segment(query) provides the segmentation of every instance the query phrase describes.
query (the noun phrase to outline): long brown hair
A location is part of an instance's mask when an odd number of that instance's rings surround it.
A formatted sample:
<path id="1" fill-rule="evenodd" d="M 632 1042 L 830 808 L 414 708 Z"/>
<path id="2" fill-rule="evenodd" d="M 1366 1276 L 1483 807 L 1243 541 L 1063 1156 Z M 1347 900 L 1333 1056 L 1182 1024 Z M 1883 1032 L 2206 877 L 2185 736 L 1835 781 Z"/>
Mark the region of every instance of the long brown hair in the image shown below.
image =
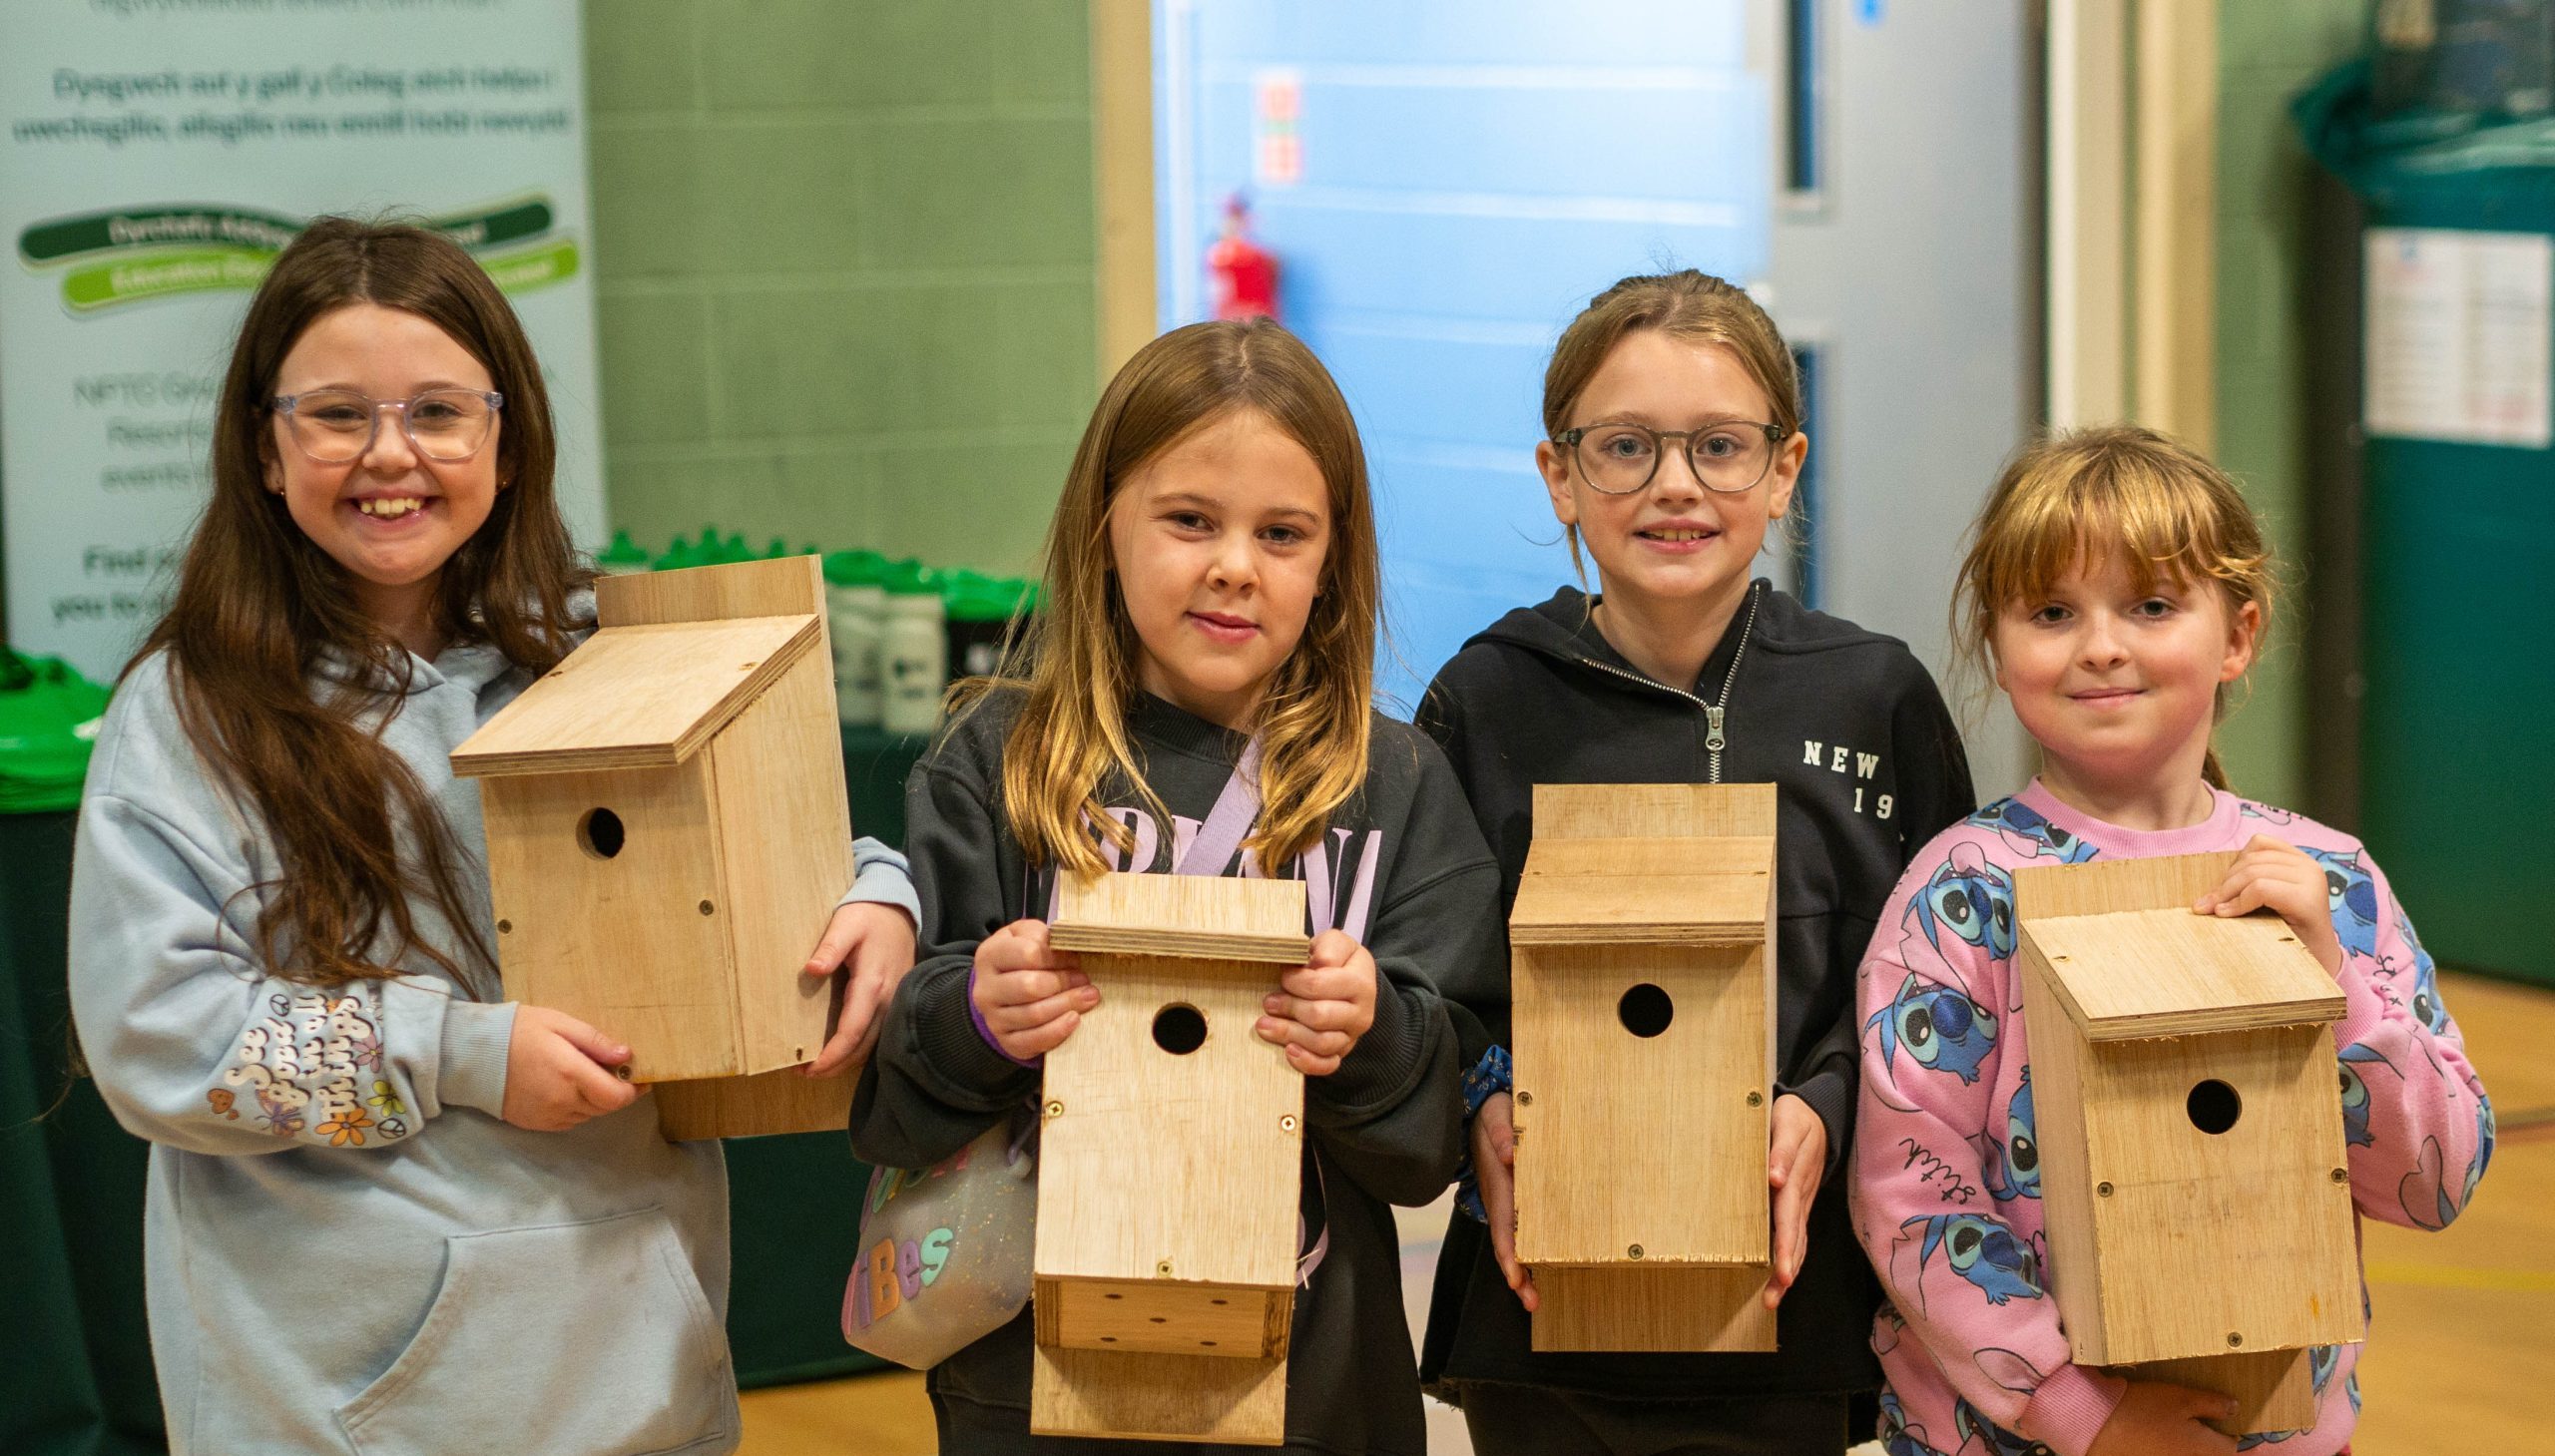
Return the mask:
<path id="1" fill-rule="evenodd" d="M 1336 808 L 1363 784 L 1368 764 L 1373 646 L 1380 616 L 1378 551 L 1362 450 L 1352 415 L 1328 372 L 1299 340 L 1272 320 L 1197 323 L 1163 334 L 1136 353 L 1110 382 L 1080 443 L 1044 547 L 1045 610 L 1009 654 L 1001 677 L 961 686 L 961 711 L 998 683 L 1023 689 L 1021 708 L 1004 746 L 1003 789 L 1009 826 L 1031 862 L 1095 871 L 1104 863 L 1087 823 L 1129 848 L 1133 838 L 1121 822 L 1101 812 L 1103 776 L 1120 773 L 1161 813 L 1131 746 L 1125 720 L 1137 690 L 1138 638 L 1113 580 L 1108 514 L 1118 491 L 1138 469 L 1191 432 L 1240 410 L 1257 410 L 1311 454 L 1327 486 L 1332 528 L 1316 597 L 1302 638 L 1277 671 L 1258 710 L 1263 812 L 1245 846 L 1272 871 L 1312 845 Z"/>
<path id="2" fill-rule="evenodd" d="M 2168 583 L 2216 586 L 2231 618 L 2250 602 L 2262 615 L 2256 641 L 2268 633 L 2278 573 L 2259 522 L 2233 481 L 2215 465 L 2179 441 L 2144 427 L 2123 424 L 2058 433 L 2023 448 L 2004 468 L 1981 511 L 1957 574 L 1951 614 L 1952 640 L 1965 675 L 1980 683 L 1989 680 L 1994 628 L 2009 604 L 2038 600 L 2079 562 L 2121 561 L 2141 594 Z M 2216 788 L 2230 787 L 2213 747 L 2205 759 L 2204 776 Z M 2222 720 L 2228 708 L 2227 685 L 2219 686 L 2213 716 Z"/>
<path id="3" fill-rule="evenodd" d="M 1767 396 L 1773 423 L 1791 435 L 1801 428 L 1803 410 L 1796 360 L 1774 322 L 1744 289 L 1720 277 L 1690 268 L 1673 273 L 1627 276 L 1596 295 L 1562 332 L 1546 369 L 1542 411 L 1545 438 L 1549 441 L 1569 427 L 1571 412 L 1618 342 L 1637 330 L 1654 329 L 1690 344 L 1727 346 Z M 1577 527 L 1564 527 L 1573 566 L 1584 575 Z"/>
<path id="4" fill-rule="evenodd" d="M 272 974 L 321 986 L 381 975 L 412 950 L 457 977 L 454 955 L 418 937 L 410 897 L 421 896 L 441 913 L 482 965 L 493 960 L 465 906 L 459 848 L 436 802 L 379 733 L 409 688 L 413 659 L 359 608 L 346 572 L 294 525 L 282 498 L 263 487 L 273 443 L 271 395 L 278 368 L 295 342 L 321 315 L 358 302 L 405 310 L 434 323 L 487 367 L 504 401 L 498 429 L 498 492 L 489 518 L 440 570 L 436 624 L 448 641 L 486 641 L 524 669 L 546 671 L 569 651 L 567 595 L 588 583 L 554 499 L 555 434 L 539 367 L 516 314 L 482 268 L 456 243 L 421 227 L 321 218 L 280 253 L 251 302 L 215 407 L 210 498 L 182 563 L 172 603 L 134 660 L 166 652 L 179 721 L 199 755 L 263 826 L 278 854 L 278 876 L 259 885 L 258 950 Z"/>

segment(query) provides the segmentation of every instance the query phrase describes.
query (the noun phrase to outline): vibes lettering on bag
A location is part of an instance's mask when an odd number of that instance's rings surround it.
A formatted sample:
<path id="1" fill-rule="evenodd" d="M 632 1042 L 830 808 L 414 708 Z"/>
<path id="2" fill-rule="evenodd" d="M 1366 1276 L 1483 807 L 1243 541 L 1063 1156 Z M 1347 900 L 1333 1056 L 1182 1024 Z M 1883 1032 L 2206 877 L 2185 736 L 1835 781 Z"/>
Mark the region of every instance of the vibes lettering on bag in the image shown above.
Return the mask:
<path id="1" fill-rule="evenodd" d="M 939 1226 L 919 1239 L 882 1240 L 863 1255 L 864 1277 L 854 1280 L 850 1314 L 853 1325 L 861 1330 L 915 1298 L 938 1278 L 946 1263 L 955 1238 L 955 1229 Z"/>

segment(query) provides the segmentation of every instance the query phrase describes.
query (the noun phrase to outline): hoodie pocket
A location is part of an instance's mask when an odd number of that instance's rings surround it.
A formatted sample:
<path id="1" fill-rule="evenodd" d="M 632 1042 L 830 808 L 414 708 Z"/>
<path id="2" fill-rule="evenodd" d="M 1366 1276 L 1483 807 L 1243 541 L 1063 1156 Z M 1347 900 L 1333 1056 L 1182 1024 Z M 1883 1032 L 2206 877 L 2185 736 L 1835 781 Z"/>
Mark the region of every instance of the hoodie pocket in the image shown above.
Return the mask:
<path id="1" fill-rule="evenodd" d="M 738 1421 L 726 1341 L 667 1215 L 654 1208 L 598 1220 L 448 1236 L 443 1280 L 415 1336 L 379 1377 L 336 1413 L 340 1426 L 361 1456 L 410 1456 L 467 1451 L 537 1451 L 549 1456 L 640 1456 L 734 1443 Z"/>

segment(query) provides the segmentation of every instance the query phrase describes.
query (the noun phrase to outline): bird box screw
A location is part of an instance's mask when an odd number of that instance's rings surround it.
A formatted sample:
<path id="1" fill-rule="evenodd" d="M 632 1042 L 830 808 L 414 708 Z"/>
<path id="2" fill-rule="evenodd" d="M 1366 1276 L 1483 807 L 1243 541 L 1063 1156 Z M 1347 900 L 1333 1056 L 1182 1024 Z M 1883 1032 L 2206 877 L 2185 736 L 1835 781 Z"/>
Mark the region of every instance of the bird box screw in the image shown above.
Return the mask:
<path id="1" fill-rule="evenodd" d="M 1628 1246 L 1627 1257 L 1633 1260 L 1641 1260 L 1644 1256 L 1643 1244 L 1635 1243 Z"/>
<path id="2" fill-rule="evenodd" d="M 1531 1106 L 1533 1102 L 1532 1094 L 1528 1091 L 1520 1090 L 1515 1093 L 1514 1101 L 1518 1107 Z"/>
<path id="3" fill-rule="evenodd" d="M 1296 1131 L 1297 1121 L 1295 1115 L 1281 1115 L 1280 1122 L 1281 1131 L 1285 1133 L 1292 1133 Z"/>
<path id="4" fill-rule="evenodd" d="M 1167 1258 L 1158 1261 L 1156 1271 L 1159 1276 L 1170 1276 L 1173 1272 L 1173 1261 Z"/>
<path id="5" fill-rule="evenodd" d="M 2227 1343 L 2232 1348 L 2241 1347 L 2245 1343 L 2241 1332 L 2231 1332 L 2227 1335 Z"/>
<path id="6" fill-rule="evenodd" d="M 702 915 L 709 916 L 715 914 L 715 906 L 713 901 L 706 899 L 699 902 L 699 910 Z"/>
<path id="7" fill-rule="evenodd" d="M 1746 1094 L 1746 1105 L 1752 1108 L 1763 1106 L 1763 1096 L 1761 1091 L 1752 1090 Z"/>
<path id="8" fill-rule="evenodd" d="M 2331 1182 L 2336 1185 L 2347 1185 L 2349 1181 L 2349 1174 L 2347 1168 L 2337 1167 L 2330 1171 L 2329 1176 Z"/>
<path id="9" fill-rule="evenodd" d="M 2112 1183 L 2105 1181 L 2098 1184 L 2096 1190 L 2099 1197 L 2108 1198 L 2112 1197 L 2114 1193 L 2114 1187 Z"/>
<path id="10" fill-rule="evenodd" d="M 499 919 L 497 926 L 501 934 L 511 933 L 513 927 L 510 919 Z"/>
<path id="11" fill-rule="evenodd" d="M 1064 1104 L 1059 1100 L 1051 1100 L 1046 1104 L 1045 1111 L 1046 1117 L 1051 1118 L 1061 1117 L 1065 1110 Z"/>

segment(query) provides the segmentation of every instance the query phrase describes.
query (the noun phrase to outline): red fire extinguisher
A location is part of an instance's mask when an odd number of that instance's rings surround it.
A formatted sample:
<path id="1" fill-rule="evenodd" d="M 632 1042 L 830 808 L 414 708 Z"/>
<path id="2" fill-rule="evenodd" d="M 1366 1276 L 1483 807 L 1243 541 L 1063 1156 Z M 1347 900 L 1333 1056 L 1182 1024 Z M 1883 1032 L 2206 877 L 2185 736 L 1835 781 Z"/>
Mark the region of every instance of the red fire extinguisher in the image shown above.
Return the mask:
<path id="1" fill-rule="evenodd" d="M 1259 317 L 1278 318 L 1278 259 L 1248 237 L 1248 203 L 1239 192 L 1227 200 L 1219 240 L 1209 247 L 1206 259 L 1211 281 L 1215 316 L 1220 319 Z"/>

